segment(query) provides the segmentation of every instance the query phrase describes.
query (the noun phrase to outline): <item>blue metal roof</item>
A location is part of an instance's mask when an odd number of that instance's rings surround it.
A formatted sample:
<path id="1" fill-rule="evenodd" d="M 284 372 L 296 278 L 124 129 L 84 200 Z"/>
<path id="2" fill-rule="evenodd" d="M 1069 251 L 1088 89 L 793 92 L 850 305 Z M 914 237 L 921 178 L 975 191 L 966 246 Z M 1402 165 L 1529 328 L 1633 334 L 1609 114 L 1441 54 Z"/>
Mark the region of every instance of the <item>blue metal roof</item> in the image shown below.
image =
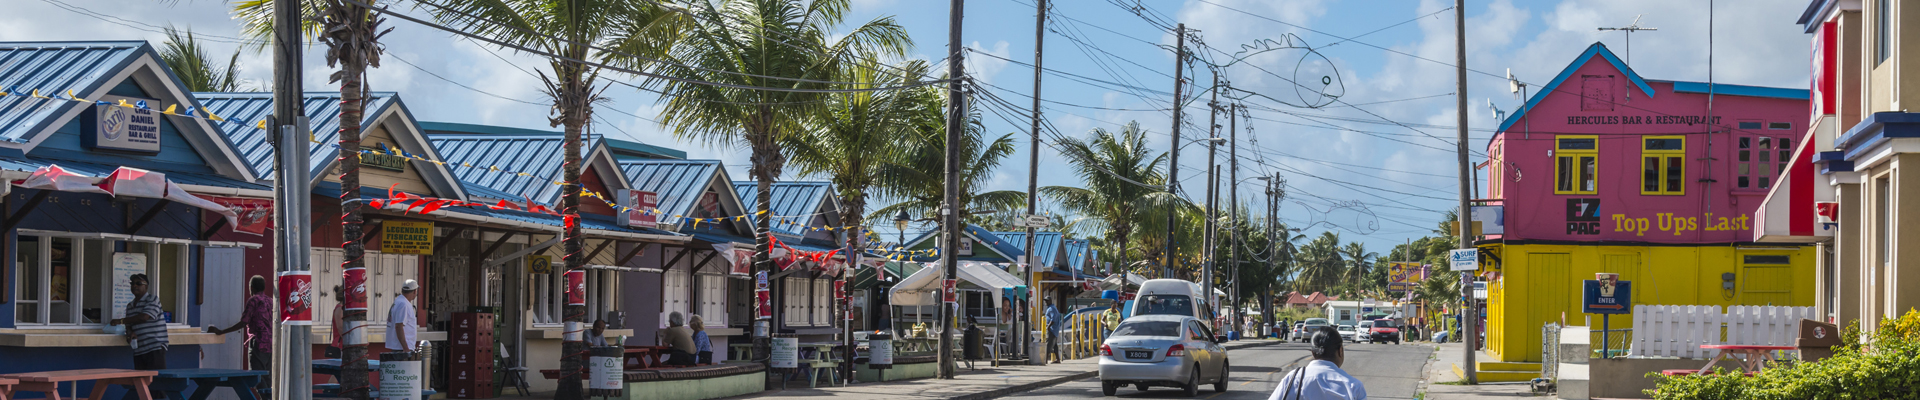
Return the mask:
<path id="1" fill-rule="evenodd" d="M 725 169 L 719 160 L 620 160 L 619 165 L 628 178 L 633 189 L 655 193 L 658 197 L 656 208 L 663 213 L 657 218 L 661 224 L 679 224 L 679 216 L 690 215 L 704 193 L 718 181 L 722 190 L 728 190 Z M 731 196 L 728 192 L 721 196 Z"/>
<path id="2" fill-rule="evenodd" d="M 559 227 L 563 225 L 563 219 L 559 216 L 510 210 L 496 210 L 488 208 L 472 207 L 452 207 L 441 209 L 464 214 L 486 216 L 530 223 Z M 656 229 L 639 227 L 622 227 L 611 217 L 595 214 L 581 214 L 579 220 L 583 229 L 653 235 L 676 236 L 684 236 L 673 232 Z"/>
<path id="3" fill-rule="evenodd" d="M 67 160 L 53 160 L 37 158 L 32 159 L 8 157 L 0 157 L 0 169 L 26 171 L 31 171 L 50 165 L 58 165 L 63 169 L 74 173 L 103 179 L 121 166 L 115 165 Z M 269 185 L 251 183 L 214 174 L 180 172 L 174 171 L 154 171 L 165 174 L 167 180 L 181 184 L 260 190 L 273 190 Z"/>
<path id="4" fill-rule="evenodd" d="M 58 121 L 55 117 L 89 104 L 66 100 L 68 90 L 84 96 L 108 87 L 108 80 L 144 54 L 153 54 L 152 48 L 145 41 L 114 41 L 110 42 L 26 42 L 0 43 L 0 88 L 13 95 L 0 96 L 0 142 L 27 143 Z M 24 96 L 36 90 L 45 98 Z"/>
<path id="5" fill-rule="evenodd" d="M 1076 240 L 1070 239 L 1065 241 L 1064 249 L 1067 251 L 1067 266 L 1070 268 L 1085 268 L 1089 267 L 1089 262 L 1095 257 L 1089 240 Z"/>
<path id="6" fill-rule="evenodd" d="M 1649 98 L 1654 97 L 1654 92 L 1649 84 L 1600 42 L 1595 42 L 1556 76 L 1544 86 L 1540 87 L 1524 105 L 1502 121 L 1496 132 L 1501 132 L 1505 131 L 1550 94 L 1557 93 L 1555 89 L 1569 78 L 1573 73 L 1586 64 L 1594 57 L 1599 57 L 1608 62 L 1625 76 Z"/>
<path id="7" fill-rule="evenodd" d="M 274 169 L 274 147 L 269 144 L 270 132 L 256 128 L 257 123 L 273 114 L 273 94 L 269 92 L 250 92 L 246 93 L 194 93 L 195 97 L 209 110 L 227 120 L 216 125 L 234 144 L 242 159 L 259 179 L 271 179 Z M 306 92 L 303 107 L 309 119 L 309 127 L 315 143 L 310 143 L 309 160 L 311 168 L 309 179 L 317 177 L 336 160 L 338 154 L 340 102 L 342 97 L 336 92 Z M 397 102 L 397 94 L 392 92 L 370 92 L 365 102 L 362 125 L 369 126 L 390 106 Z"/>
<path id="8" fill-rule="evenodd" d="M 796 216 L 809 215 L 820 212 L 822 205 L 834 192 L 830 182 L 810 181 L 772 182 L 769 191 L 771 198 L 768 211 L 774 216 Z M 796 236 L 805 236 L 813 218 L 780 218 L 770 221 L 770 229 L 778 233 Z M 757 204 L 758 184 L 754 181 L 734 181 L 733 185 L 743 204 Z M 828 217 L 828 226 L 838 225 L 838 221 Z M 752 218 L 758 221 L 758 215 Z"/>
<path id="9" fill-rule="evenodd" d="M 418 123 L 422 129 L 432 134 L 448 133 L 506 135 L 560 135 L 564 132 L 555 131 L 486 125 L 444 122 L 427 122 L 423 121 Z M 636 142 L 608 138 L 606 140 L 617 159 L 632 159 L 631 155 L 637 155 L 642 159 L 664 158 L 685 159 L 687 154 L 683 151 Z"/>
<path id="10" fill-rule="evenodd" d="M 1710 86 L 1714 94 L 1721 95 L 1732 95 L 1806 100 L 1810 99 L 1810 89 L 1801 89 L 1737 85 L 1717 83 L 1711 84 L 1704 82 L 1672 81 L 1674 93 L 1707 93 Z"/>
<path id="11" fill-rule="evenodd" d="M 564 135 L 503 135 L 437 134 L 442 131 L 431 131 L 428 138 L 449 163 L 459 167 L 449 169 L 461 181 L 514 195 L 508 198 L 525 198 L 544 203 L 553 203 L 559 196 L 559 185 L 553 184 L 562 180 L 562 167 L 564 163 Z M 582 154 L 583 160 L 590 160 L 602 144 L 598 135 L 586 135 Z"/>
<path id="12" fill-rule="evenodd" d="M 1023 251 L 1024 241 L 1016 242 L 1010 241 L 980 227 L 968 224 L 963 231 L 974 238 L 980 243 L 989 247 L 994 251 L 1006 256 L 1007 261 L 1012 261 L 1025 254 Z M 939 231 L 935 230 L 926 232 L 908 241 L 906 248 L 911 249 L 923 242 L 937 236 Z M 962 257 L 963 260 L 977 260 L 982 252 L 976 249 L 973 257 Z M 919 257 L 915 260 L 934 260 L 936 257 Z M 938 244 L 932 247 L 937 248 Z"/>
<path id="13" fill-rule="evenodd" d="M 1060 267 L 1058 261 L 1059 253 L 1062 249 L 1062 234 L 1058 232 L 1035 232 L 1035 239 L 1033 252 L 1029 259 L 1038 265 L 1051 269 Z M 995 235 L 1019 248 L 1024 249 L 1026 244 L 1026 232 L 991 232 Z"/>
<path id="14" fill-rule="evenodd" d="M 494 199 L 520 201 L 522 200 L 515 194 L 494 189 L 483 185 L 462 181 L 461 183 L 463 187 L 471 197 L 476 198 Z"/>

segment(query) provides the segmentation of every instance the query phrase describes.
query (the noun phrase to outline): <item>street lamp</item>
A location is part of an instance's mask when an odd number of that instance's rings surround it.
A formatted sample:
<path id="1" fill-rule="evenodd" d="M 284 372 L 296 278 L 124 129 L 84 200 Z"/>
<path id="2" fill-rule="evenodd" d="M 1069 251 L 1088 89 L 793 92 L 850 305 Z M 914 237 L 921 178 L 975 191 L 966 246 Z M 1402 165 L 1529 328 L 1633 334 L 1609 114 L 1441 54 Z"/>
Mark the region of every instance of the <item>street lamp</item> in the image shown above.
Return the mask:
<path id="1" fill-rule="evenodd" d="M 906 227 L 912 222 L 912 217 L 906 210 L 902 210 L 893 217 L 893 224 L 899 232 L 899 244 L 903 250 L 906 244 L 904 237 Z"/>

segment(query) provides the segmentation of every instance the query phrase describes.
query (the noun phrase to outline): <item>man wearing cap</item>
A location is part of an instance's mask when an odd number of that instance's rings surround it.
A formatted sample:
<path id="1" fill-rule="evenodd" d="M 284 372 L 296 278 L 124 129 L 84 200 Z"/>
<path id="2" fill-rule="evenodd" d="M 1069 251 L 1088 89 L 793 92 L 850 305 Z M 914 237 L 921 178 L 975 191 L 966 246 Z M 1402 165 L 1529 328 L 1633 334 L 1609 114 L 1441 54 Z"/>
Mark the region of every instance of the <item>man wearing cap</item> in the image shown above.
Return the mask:
<path id="1" fill-rule="evenodd" d="M 1282 400 L 1365 399 L 1367 395 L 1363 383 L 1339 368 L 1344 362 L 1343 338 L 1333 326 L 1322 326 L 1311 337 L 1313 360 L 1303 367 L 1294 370 L 1283 376 L 1269 400 Z"/>
<path id="2" fill-rule="evenodd" d="M 416 351 L 417 329 L 417 321 L 415 309 L 413 302 L 418 296 L 418 284 L 415 280 L 409 279 L 404 281 L 401 287 L 401 296 L 396 296 L 388 315 L 388 334 L 385 348 L 392 351 Z"/>
<path id="3" fill-rule="evenodd" d="M 129 277 L 129 289 L 134 299 L 126 305 L 124 318 L 110 321 L 112 325 L 127 324 L 126 334 L 133 348 L 133 362 L 135 370 L 157 370 L 166 369 L 166 353 L 169 342 L 165 321 L 162 317 L 163 311 L 157 296 L 150 291 L 148 286 L 149 280 L 147 274 L 134 274 Z"/>

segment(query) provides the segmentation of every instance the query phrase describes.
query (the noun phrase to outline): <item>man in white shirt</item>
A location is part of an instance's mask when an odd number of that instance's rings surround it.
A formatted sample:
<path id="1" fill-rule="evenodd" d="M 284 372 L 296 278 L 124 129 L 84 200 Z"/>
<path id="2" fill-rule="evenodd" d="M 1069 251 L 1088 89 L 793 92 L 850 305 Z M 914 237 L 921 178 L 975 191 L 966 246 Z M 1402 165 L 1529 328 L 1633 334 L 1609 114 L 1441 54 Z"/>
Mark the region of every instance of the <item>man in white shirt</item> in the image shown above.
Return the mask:
<path id="1" fill-rule="evenodd" d="M 409 279 L 404 281 L 401 288 L 401 296 L 396 296 L 388 315 L 388 334 L 386 344 L 386 349 L 396 351 L 417 351 L 417 321 L 415 308 L 413 302 L 418 296 L 418 283 L 414 280 Z"/>
<path id="2" fill-rule="evenodd" d="M 1269 400 L 1309 400 L 1342 399 L 1361 400 L 1367 397 L 1366 390 L 1361 382 L 1341 369 L 1344 359 L 1343 339 L 1337 330 L 1330 326 L 1324 326 L 1311 336 L 1313 359 L 1304 367 L 1291 371 L 1283 376 Z"/>

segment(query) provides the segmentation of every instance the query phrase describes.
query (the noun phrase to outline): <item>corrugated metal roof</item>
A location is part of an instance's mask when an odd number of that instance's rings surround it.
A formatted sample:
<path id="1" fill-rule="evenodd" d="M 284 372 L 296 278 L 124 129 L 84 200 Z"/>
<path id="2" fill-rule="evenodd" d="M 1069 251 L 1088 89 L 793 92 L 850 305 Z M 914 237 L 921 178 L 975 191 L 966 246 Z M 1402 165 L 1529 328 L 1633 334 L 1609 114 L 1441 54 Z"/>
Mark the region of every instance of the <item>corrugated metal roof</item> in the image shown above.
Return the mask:
<path id="1" fill-rule="evenodd" d="M 658 197 L 657 207 L 664 215 L 658 216 L 661 224 L 679 224 L 679 219 L 673 217 L 691 214 L 699 199 L 717 178 L 725 182 L 726 177 L 722 163 L 717 160 L 621 160 L 619 165 L 630 181 L 633 190 L 654 192 Z"/>
<path id="2" fill-rule="evenodd" d="M 274 147 L 269 144 L 269 132 L 257 128 L 255 124 L 273 114 L 273 94 L 269 92 L 251 92 L 247 93 L 193 93 L 207 109 L 227 120 L 216 125 L 235 145 L 236 150 L 258 179 L 271 179 L 274 169 Z M 311 168 L 309 179 L 313 178 L 335 161 L 338 154 L 340 102 L 341 98 L 338 92 L 306 92 L 303 107 L 307 115 L 314 143 L 310 143 L 309 160 Z M 370 92 L 365 103 L 363 127 L 373 124 L 386 108 L 397 103 L 397 94 L 392 92 Z"/>
<path id="3" fill-rule="evenodd" d="M 30 159 L 6 157 L 0 159 L 0 169 L 8 170 L 31 171 L 50 165 L 59 165 L 62 169 L 78 174 L 99 178 L 106 177 L 121 166 L 115 165 L 65 160 Z M 164 174 L 169 181 L 181 184 L 261 190 L 273 190 L 269 185 L 251 183 L 214 174 L 193 173 L 170 171 L 154 171 Z"/>
<path id="4" fill-rule="evenodd" d="M 520 201 L 519 197 L 515 194 L 498 190 L 474 183 L 462 181 L 461 183 L 463 187 L 471 197 L 478 198 L 508 200 Z"/>
<path id="5" fill-rule="evenodd" d="M 1090 243 L 1085 240 L 1076 240 L 1070 239 L 1064 241 L 1064 249 L 1067 253 L 1067 266 L 1070 268 L 1080 269 L 1087 268 L 1087 263 L 1091 258 L 1091 252 Z"/>
<path id="6" fill-rule="evenodd" d="M 563 219 L 559 216 L 510 210 L 496 210 L 487 208 L 471 207 L 452 207 L 441 209 L 464 214 L 487 216 L 523 222 L 559 227 L 563 225 Z M 579 221 L 582 229 L 633 233 L 653 235 L 676 236 L 684 236 L 673 232 L 656 229 L 640 227 L 623 227 L 610 217 L 594 214 L 581 214 Z"/>
<path id="7" fill-rule="evenodd" d="M 997 252 L 1006 256 L 1010 262 L 1025 254 L 1023 250 L 1024 240 L 1017 243 L 1003 238 L 978 226 L 969 224 L 964 229 L 965 233 L 972 236 L 981 243 L 993 249 L 987 251 Z M 936 236 L 940 232 L 936 230 L 925 232 L 908 242 L 907 249 L 915 248 L 924 241 Z M 963 260 L 985 260 L 981 256 L 984 252 L 976 247 L 973 257 L 962 257 Z M 935 261 L 938 257 L 928 257 L 922 256 L 914 258 L 919 261 Z M 938 247 L 937 243 L 934 247 Z"/>
<path id="8" fill-rule="evenodd" d="M 137 59 L 139 55 L 151 53 L 151 48 L 145 41 L 113 41 L 109 42 L 21 42 L 0 44 L 0 87 L 10 93 L 27 94 L 37 90 L 46 99 L 20 95 L 0 96 L 0 141 L 27 143 L 54 122 L 54 117 L 87 104 L 65 100 L 68 90 L 86 96 L 108 84 L 107 80 Z"/>
<path id="9" fill-rule="evenodd" d="M 809 216 L 805 218 L 780 218 L 770 221 L 770 229 L 778 233 L 796 236 L 805 236 L 813 220 L 810 215 L 820 211 L 822 204 L 833 192 L 831 183 L 816 181 L 787 181 L 771 183 L 769 191 L 771 198 L 769 209 L 770 214 L 777 216 Z M 757 204 L 758 184 L 753 181 L 734 181 L 733 185 L 743 204 Z M 838 221 L 834 221 L 829 218 L 828 225 L 838 225 Z M 758 215 L 752 219 L 758 220 Z"/>
<path id="10" fill-rule="evenodd" d="M 1038 265 L 1046 267 L 1050 269 L 1059 267 L 1057 260 L 1062 247 L 1062 235 L 1058 232 L 1036 232 L 1033 254 L 1028 259 L 1036 261 Z M 1010 243 L 1015 247 L 1024 249 L 1026 244 L 1026 232 L 993 232 L 993 234 Z"/>
<path id="11" fill-rule="evenodd" d="M 550 203 L 559 196 L 559 186 L 553 183 L 560 181 L 564 157 L 564 135 L 485 135 L 463 134 L 429 134 L 428 138 L 447 161 L 460 166 L 450 170 L 459 180 L 507 193 L 545 203 Z M 587 135 L 582 151 L 583 159 L 589 159 L 602 144 L 598 135 Z"/>
<path id="12" fill-rule="evenodd" d="M 477 134 L 500 135 L 560 135 L 564 132 L 546 130 L 447 122 L 429 122 L 423 121 L 418 124 L 430 134 Z M 685 151 L 636 142 L 608 138 L 607 142 L 617 159 L 639 158 L 644 159 L 670 158 L 675 159 L 686 159 Z M 636 154 L 640 157 L 629 157 Z"/>

